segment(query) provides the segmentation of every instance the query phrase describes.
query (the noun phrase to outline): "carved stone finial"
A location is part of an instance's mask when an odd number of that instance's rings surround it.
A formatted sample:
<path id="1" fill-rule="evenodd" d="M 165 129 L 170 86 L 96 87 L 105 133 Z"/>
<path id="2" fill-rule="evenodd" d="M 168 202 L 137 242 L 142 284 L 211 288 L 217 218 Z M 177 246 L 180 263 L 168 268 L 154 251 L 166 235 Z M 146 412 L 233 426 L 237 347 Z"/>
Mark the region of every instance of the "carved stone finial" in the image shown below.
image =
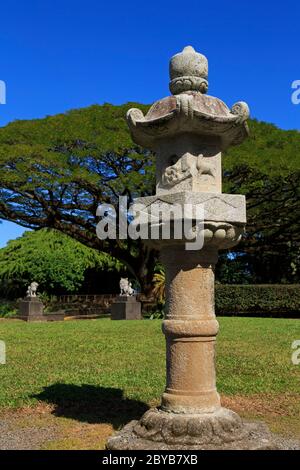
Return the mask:
<path id="1" fill-rule="evenodd" d="M 205 56 L 195 51 L 192 46 L 186 46 L 181 53 L 176 54 L 171 58 L 169 70 L 171 80 L 169 86 L 171 93 L 175 95 L 190 91 L 194 91 L 202 93 L 206 93 L 208 89 L 208 62 Z"/>

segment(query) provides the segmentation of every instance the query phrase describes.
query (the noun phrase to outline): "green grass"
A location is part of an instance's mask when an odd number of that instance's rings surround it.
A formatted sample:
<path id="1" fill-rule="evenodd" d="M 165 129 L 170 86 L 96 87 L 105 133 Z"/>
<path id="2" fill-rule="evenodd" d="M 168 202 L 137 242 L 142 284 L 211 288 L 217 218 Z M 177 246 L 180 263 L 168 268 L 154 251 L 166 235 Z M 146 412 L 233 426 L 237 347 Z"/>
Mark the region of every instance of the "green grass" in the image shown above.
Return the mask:
<path id="1" fill-rule="evenodd" d="M 6 341 L 7 353 L 7 365 L 0 365 L 0 407 L 18 407 L 26 405 L 34 405 L 38 400 L 53 401 L 65 394 L 66 400 L 77 394 L 83 398 L 97 399 L 97 390 L 118 389 L 124 391 L 124 397 L 146 403 L 158 400 L 164 388 L 165 380 L 165 365 L 164 338 L 161 332 L 161 322 L 157 320 L 151 321 L 112 321 L 102 318 L 101 320 L 69 321 L 53 323 L 28 323 L 4 320 L 0 321 L 0 340 Z M 218 388 L 221 393 L 228 395 L 245 395 L 271 393 L 300 393 L 300 365 L 296 366 L 291 363 L 291 344 L 296 339 L 300 339 L 300 320 L 245 318 L 220 318 L 220 331 L 217 344 L 217 366 Z"/>

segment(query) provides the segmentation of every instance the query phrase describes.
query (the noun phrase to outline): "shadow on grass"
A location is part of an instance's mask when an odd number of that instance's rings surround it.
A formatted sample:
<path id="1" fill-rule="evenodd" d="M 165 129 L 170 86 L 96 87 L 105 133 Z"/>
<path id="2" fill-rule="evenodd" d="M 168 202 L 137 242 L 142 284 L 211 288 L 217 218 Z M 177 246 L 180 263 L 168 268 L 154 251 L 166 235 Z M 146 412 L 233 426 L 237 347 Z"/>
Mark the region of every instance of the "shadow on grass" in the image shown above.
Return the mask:
<path id="1" fill-rule="evenodd" d="M 147 404 L 136 400 L 125 398 L 121 389 L 100 387 L 84 384 L 80 385 L 57 383 L 47 387 L 40 393 L 32 397 L 54 406 L 53 414 L 57 416 L 64 417 L 91 424 L 108 423 L 112 425 L 114 429 L 118 429 L 129 421 L 135 419 L 139 419 L 148 408 Z"/>

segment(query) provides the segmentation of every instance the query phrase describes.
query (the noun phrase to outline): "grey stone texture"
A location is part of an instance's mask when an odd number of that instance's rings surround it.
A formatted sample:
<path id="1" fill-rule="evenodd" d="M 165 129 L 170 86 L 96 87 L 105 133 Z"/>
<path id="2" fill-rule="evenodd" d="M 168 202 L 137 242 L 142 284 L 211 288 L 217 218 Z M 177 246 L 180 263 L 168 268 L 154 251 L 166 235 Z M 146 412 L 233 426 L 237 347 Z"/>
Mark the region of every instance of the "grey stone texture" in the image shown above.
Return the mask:
<path id="1" fill-rule="evenodd" d="M 19 301 L 19 313 L 18 318 L 28 322 L 33 321 L 46 321 L 47 319 L 43 313 L 43 304 L 38 297 L 34 296 L 27 296 L 26 298 Z"/>
<path id="2" fill-rule="evenodd" d="M 278 439 L 272 436 L 265 425 L 244 423 L 236 413 L 221 407 L 220 399 L 216 386 L 215 359 L 215 343 L 219 327 L 214 310 L 214 270 L 218 257 L 218 250 L 234 246 L 240 241 L 246 222 L 245 196 L 222 194 L 221 181 L 221 153 L 230 146 L 240 144 L 248 135 L 247 121 L 249 110 L 246 103 L 238 102 L 230 110 L 221 99 L 205 95 L 208 87 L 208 60 L 189 46 L 172 58 L 170 64 L 170 88 L 172 95 L 154 103 L 146 115 L 136 108 L 127 112 L 127 120 L 134 142 L 150 149 L 156 153 L 156 195 L 136 200 L 136 205 L 144 205 L 134 217 L 147 216 L 157 204 L 162 216 L 137 221 L 141 227 L 164 227 L 166 223 L 174 224 L 177 218 L 190 218 L 193 222 L 199 206 L 204 210 L 203 224 L 192 227 L 196 234 L 198 228 L 204 239 L 204 244 L 196 250 L 186 250 L 185 236 L 177 238 L 171 232 L 171 237 L 144 237 L 144 242 L 154 245 L 160 252 L 161 259 L 166 271 L 166 313 L 162 329 L 166 339 L 166 387 L 162 397 L 160 408 L 147 411 L 141 419 L 130 423 L 108 441 L 107 447 L 112 450 L 143 449 L 147 450 L 218 449 L 262 449 L 297 448 L 297 444 Z M 181 207 L 188 203 L 193 207 L 189 216 L 171 214 L 170 209 L 177 204 Z"/>
<path id="3" fill-rule="evenodd" d="M 121 296 L 120 294 L 111 306 L 111 320 L 139 320 L 142 318 L 141 313 L 141 303 L 137 301 L 135 296 L 125 296 L 127 295 Z"/>
<path id="4" fill-rule="evenodd" d="M 272 434 L 264 423 L 260 422 L 253 423 L 243 422 L 234 412 L 221 408 L 218 412 L 211 414 L 201 414 L 181 415 L 173 413 L 168 413 L 155 409 L 147 411 L 140 421 L 132 421 L 108 441 L 108 449 L 113 450 L 191 450 L 300 450 L 300 442 L 290 439 L 286 439 Z"/>

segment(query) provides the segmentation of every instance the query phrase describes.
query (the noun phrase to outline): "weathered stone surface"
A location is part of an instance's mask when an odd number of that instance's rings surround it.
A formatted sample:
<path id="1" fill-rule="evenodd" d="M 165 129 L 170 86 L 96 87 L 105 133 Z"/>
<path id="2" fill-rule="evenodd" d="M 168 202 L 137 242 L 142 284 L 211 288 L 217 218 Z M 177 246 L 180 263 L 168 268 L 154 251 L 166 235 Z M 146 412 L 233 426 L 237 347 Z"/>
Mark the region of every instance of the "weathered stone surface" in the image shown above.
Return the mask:
<path id="1" fill-rule="evenodd" d="M 26 297 L 36 297 L 37 293 L 37 289 L 39 285 L 37 282 L 32 282 L 28 287 L 26 295 L 28 296 Z"/>
<path id="2" fill-rule="evenodd" d="M 142 318 L 141 313 L 141 303 L 137 301 L 135 296 L 125 296 L 127 295 L 121 296 L 120 294 L 116 299 L 111 306 L 111 320 L 139 320 Z"/>
<path id="3" fill-rule="evenodd" d="M 221 168 L 221 148 L 217 140 L 208 139 L 200 141 L 197 135 L 189 134 L 185 134 L 162 140 L 157 144 L 156 151 L 157 155 L 156 174 L 157 179 L 156 194 L 170 194 L 174 192 L 186 191 L 201 192 L 216 192 L 221 193 L 221 185 L 222 181 Z"/>
<path id="4" fill-rule="evenodd" d="M 121 278 L 119 283 L 120 289 L 120 295 L 123 296 L 133 296 L 135 293 L 134 289 L 132 287 L 132 283 L 127 279 L 129 278 Z"/>
<path id="5" fill-rule="evenodd" d="M 263 423 L 258 422 L 254 423 L 243 422 L 235 412 L 222 408 L 218 412 L 209 414 L 200 414 L 184 415 L 172 413 L 168 413 L 155 409 L 147 411 L 140 421 L 132 421 L 108 440 L 107 445 L 108 450 L 289 450 L 300 450 L 300 442 L 271 434 L 267 426 Z"/>
<path id="6" fill-rule="evenodd" d="M 135 218 L 135 222 L 140 228 L 140 235 L 144 242 L 158 249 L 171 245 L 179 245 L 194 241 L 200 236 L 205 247 L 212 247 L 223 249 L 232 247 L 239 242 L 243 234 L 246 220 L 245 207 L 245 198 L 241 195 L 230 195 L 219 193 L 196 193 L 188 191 L 183 192 L 137 198 L 132 206 L 132 212 Z M 184 226 L 187 221 L 191 221 L 190 228 L 186 233 Z"/>
<path id="7" fill-rule="evenodd" d="M 150 215 L 153 204 L 160 211 L 162 220 L 170 220 L 170 217 L 174 217 L 171 211 L 178 206 L 183 208 L 186 203 L 192 206 L 191 214 L 185 213 L 184 218 L 195 218 L 196 214 L 196 206 L 203 205 L 204 213 L 204 220 L 208 222 L 226 222 L 241 225 L 245 225 L 246 221 L 246 205 L 245 196 L 241 195 L 235 195 L 218 193 L 183 191 L 181 192 L 168 193 L 163 195 L 159 194 L 151 196 L 136 198 L 132 207 L 133 210 L 141 205 L 145 206 L 145 209 Z M 176 212 L 174 212 L 176 219 Z"/>
<path id="8" fill-rule="evenodd" d="M 170 62 L 171 91 L 177 96 L 170 96 L 158 101 L 151 107 L 145 117 L 139 109 L 130 109 L 127 114 L 128 124 L 134 141 L 155 151 L 157 157 L 156 174 L 157 183 L 156 194 L 163 194 L 183 191 L 206 192 L 214 192 L 221 193 L 221 151 L 232 145 L 236 145 L 242 142 L 248 134 L 248 129 L 246 121 L 249 116 L 249 110 L 247 104 L 243 102 L 237 102 L 230 111 L 226 104 L 217 98 L 204 95 L 207 89 L 207 80 L 208 66 L 206 57 L 194 51 L 193 47 L 187 46 L 180 54 L 176 54 Z"/>
<path id="9" fill-rule="evenodd" d="M 234 105 L 231 110 L 220 100 L 211 96 L 204 95 L 194 92 L 187 92 L 173 97 L 167 97 L 154 104 L 154 108 L 150 108 L 145 117 L 140 110 L 134 108 L 129 110 L 127 114 L 127 119 L 133 139 L 139 144 L 157 151 L 159 144 L 158 140 L 161 138 L 172 138 L 179 133 L 189 133 L 202 134 L 203 138 L 212 136 L 218 139 L 220 150 L 224 150 L 231 145 L 237 145 L 243 141 L 248 134 L 248 128 L 245 122 L 249 115 L 249 110 L 245 102 L 239 102 Z M 164 114 L 166 108 L 169 112 Z"/>
<path id="10" fill-rule="evenodd" d="M 166 339 L 166 353 L 167 367 L 166 388 L 162 397 L 162 409 L 171 412 L 188 414 L 214 412 L 220 408 L 220 398 L 216 388 L 215 365 L 215 340 L 218 329 L 218 323 L 215 316 L 214 307 L 214 267 L 217 257 L 217 249 L 212 250 L 186 251 L 183 246 L 170 246 L 161 250 L 161 259 L 166 269 L 166 315 L 163 324 L 163 329 Z"/>
<path id="11" fill-rule="evenodd" d="M 247 119 L 250 112 L 246 103 L 238 102 L 230 110 L 220 99 L 204 95 L 208 85 L 207 79 L 208 67 L 206 58 L 189 46 L 170 60 L 170 90 L 175 95 L 156 101 L 145 116 L 139 109 L 130 109 L 127 114 L 128 124 L 134 141 L 154 151 L 156 155 L 156 195 L 135 200 L 135 222 L 142 230 L 142 239 L 160 250 L 161 259 L 166 271 L 166 315 L 163 324 L 163 332 L 166 338 L 166 385 L 159 410 L 150 410 L 137 422 L 132 422 L 108 442 L 108 449 L 153 449 L 157 450 L 198 449 L 277 449 L 282 444 L 261 424 L 243 423 L 236 413 L 221 407 L 220 398 L 216 388 L 215 363 L 215 344 L 218 326 L 214 310 L 214 269 L 218 256 L 218 250 L 231 247 L 238 243 L 244 230 L 246 219 L 244 196 L 221 194 L 221 152 L 229 146 L 241 143 L 248 135 Z M 177 221 L 189 221 L 187 233 L 176 235 Z M 204 242 L 187 249 L 186 242 L 198 238 Z M 175 206 L 181 208 L 189 206 L 191 212 L 174 211 Z M 161 231 L 170 226 L 170 236 L 166 237 Z"/>
<path id="12" fill-rule="evenodd" d="M 192 46 L 186 46 L 181 53 L 175 54 L 170 61 L 169 71 L 171 80 L 169 85 L 171 93 L 175 95 L 186 91 L 193 90 L 203 93 L 206 93 L 208 86 L 207 77 L 208 79 L 208 62 L 205 56 L 196 52 Z"/>
<path id="13" fill-rule="evenodd" d="M 43 313 L 43 305 L 39 298 L 35 296 L 29 297 L 31 296 L 27 296 L 26 298 L 19 301 L 19 313 L 18 318 L 19 318 L 25 321 L 46 321 L 45 315 Z"/>

